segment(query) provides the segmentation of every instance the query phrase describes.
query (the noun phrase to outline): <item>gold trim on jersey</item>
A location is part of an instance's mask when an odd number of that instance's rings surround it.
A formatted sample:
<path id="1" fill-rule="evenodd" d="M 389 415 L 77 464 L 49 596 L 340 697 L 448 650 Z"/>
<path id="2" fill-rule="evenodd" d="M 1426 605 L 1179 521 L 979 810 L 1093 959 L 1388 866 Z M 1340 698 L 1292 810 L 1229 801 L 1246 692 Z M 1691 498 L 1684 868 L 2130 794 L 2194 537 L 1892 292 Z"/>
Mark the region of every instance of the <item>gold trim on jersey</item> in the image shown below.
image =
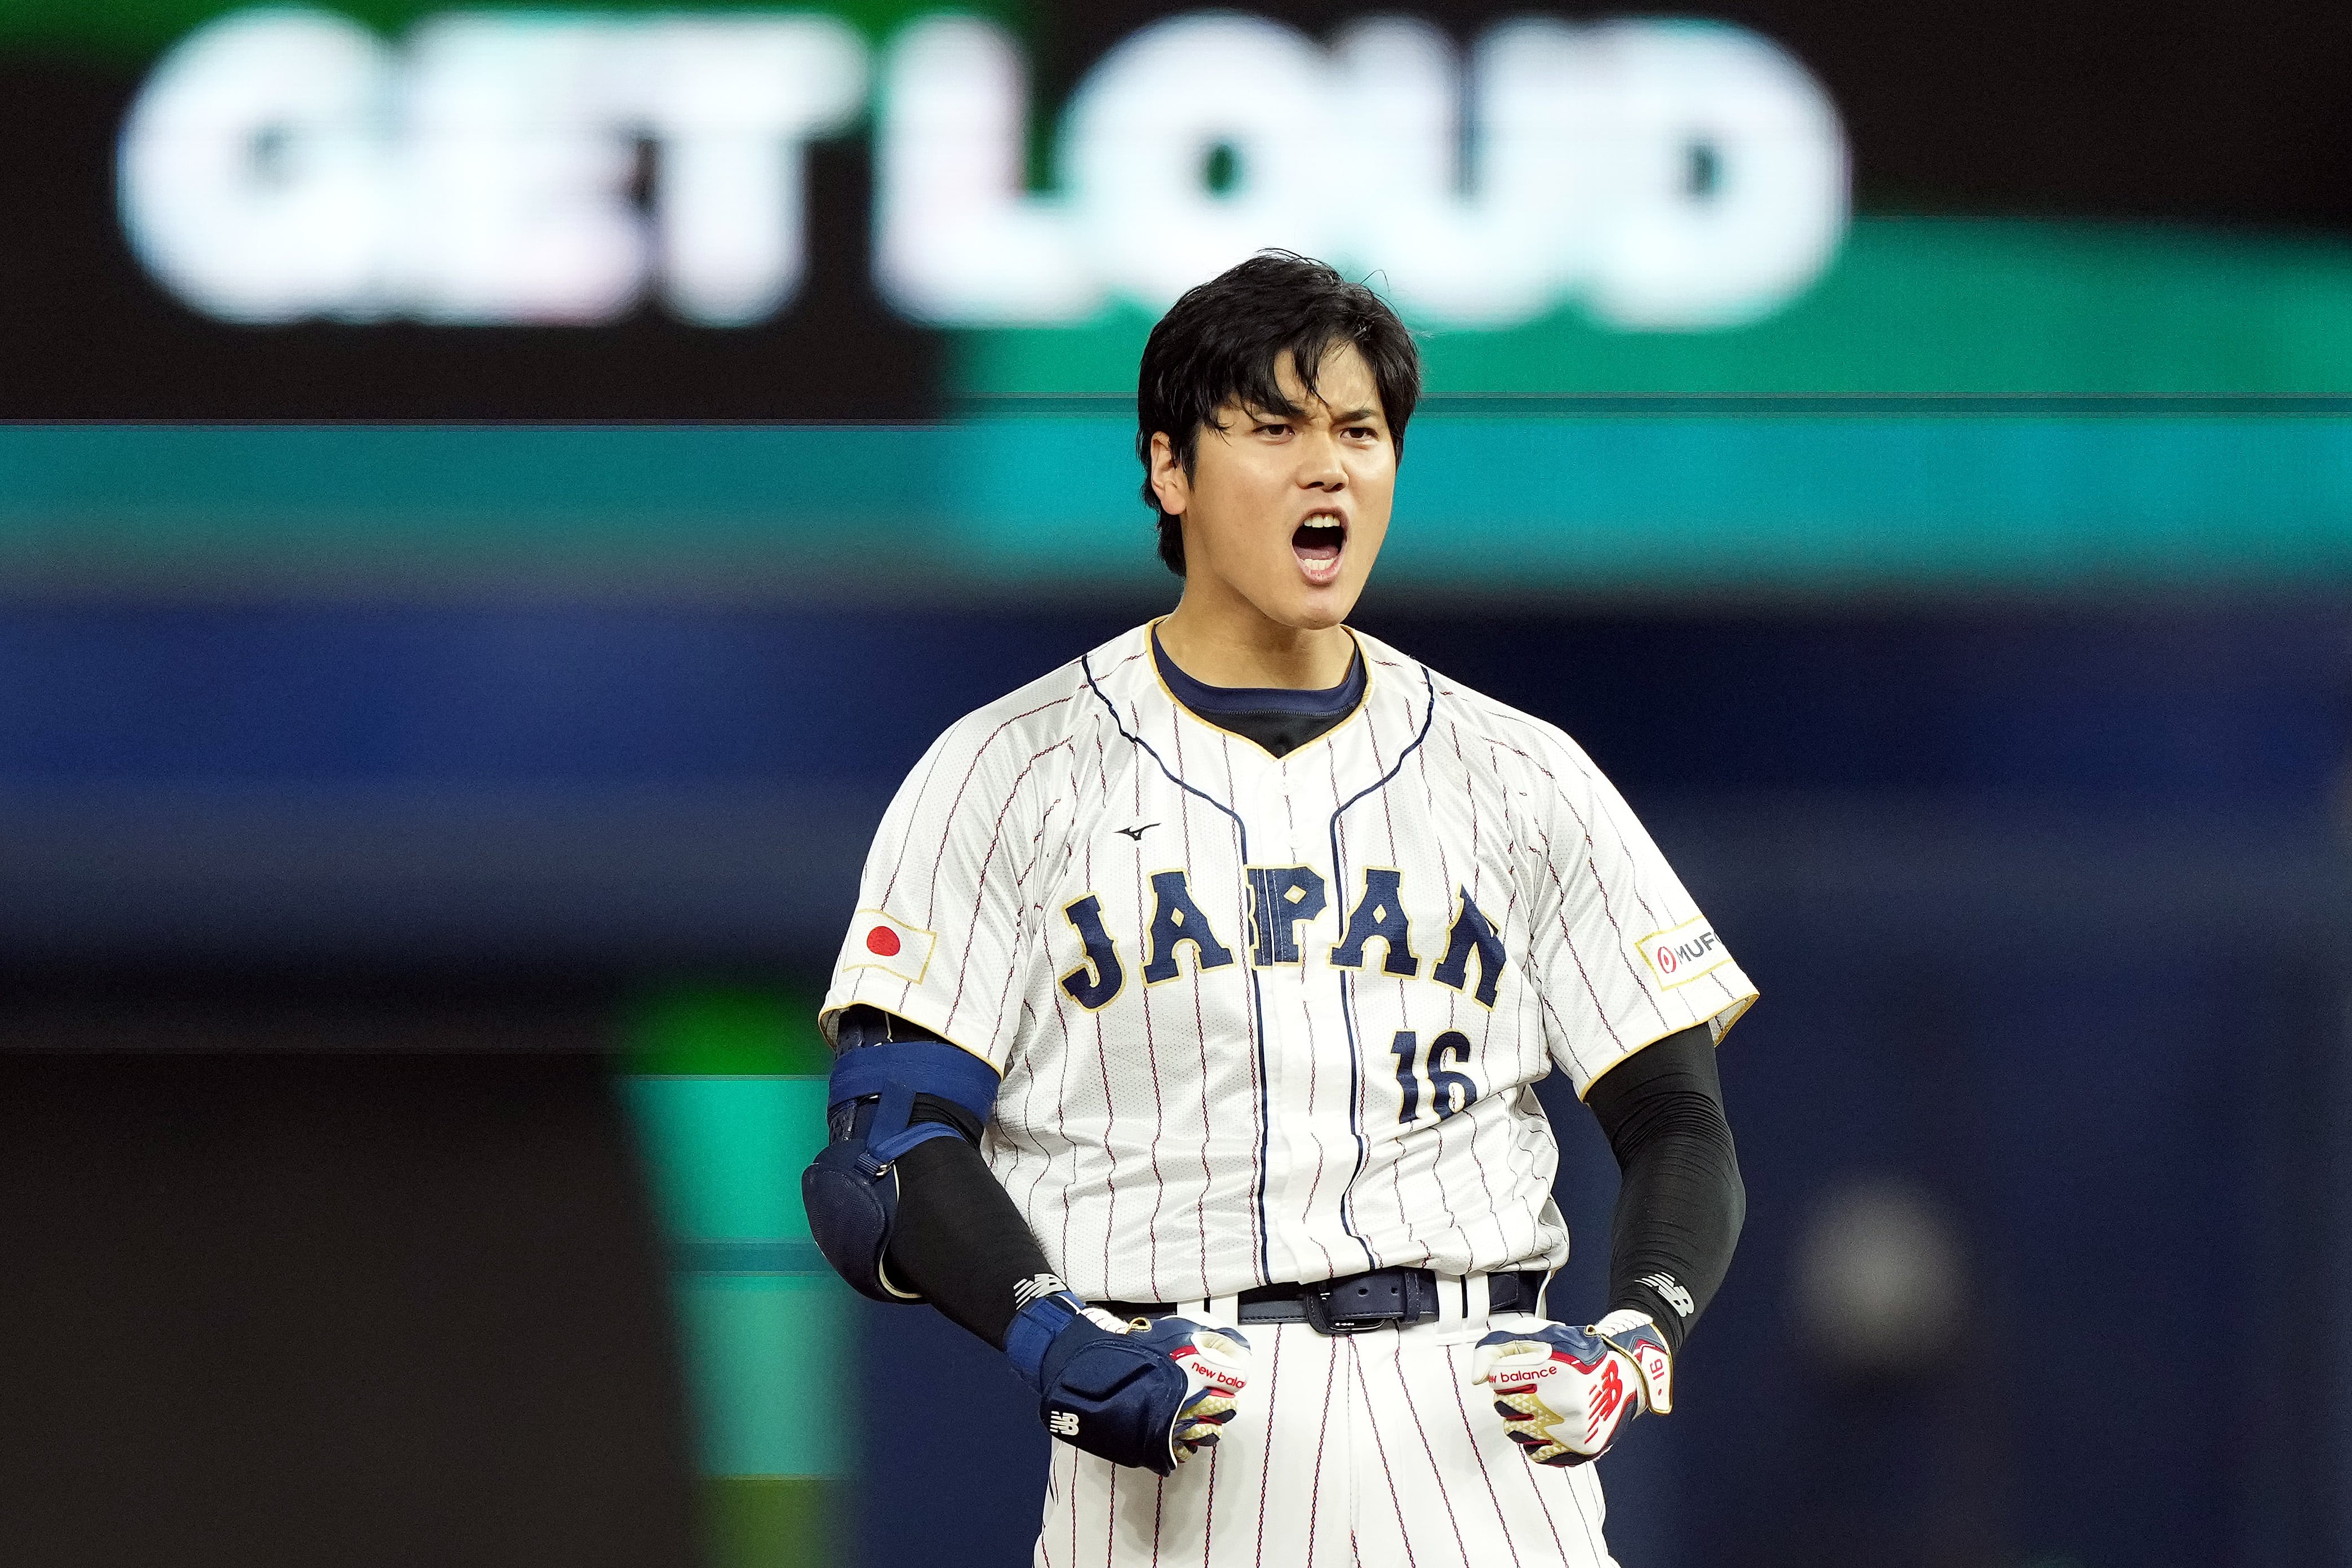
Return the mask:
<path id="1" fill-rule="evenodd" d="M 1718 1047 L 1730 1030 L 1755 1002 L 1759 994 L 1752 985 L 1747 992 L 1735 998 L 1723 1008 L 1694 1022 L 1667 1028 L 1622 1051 L 1594 1071 L 1583 1087 L 1577 1092 L 1580 1102 L 1585 1099 L 1591 1087 L 1610 1071 L 1660 1040 L 1688 1029 L 1705 1026 L 1709 1028 L 1714 1044 Z M 1719 1030 L 1712 1028 L 1716 1019 L 1728 1012 L 1729 1016 Z"/>
<path id="2" fill-rule="evenodd" d="M 887 1006 L 880 1000 L 854 996 L 849 999 L 820 1010 L 818 1022 L 829 1048 L 837 1048 L 838 1016 L 852 1006 L 865 1005 L 900 1018 L 925 1030 L 987 1066 L 1001 1081 L 1005 1071 L 985 1053 L 955 1038 L 933 1023 L 911 1015 L 918 1011 L 934 1011 L 930 999 L 919 995 L 908 995 L 897 1005 Z M 852 989 L 855 993 L 860 982 L 852 981 Z"/>

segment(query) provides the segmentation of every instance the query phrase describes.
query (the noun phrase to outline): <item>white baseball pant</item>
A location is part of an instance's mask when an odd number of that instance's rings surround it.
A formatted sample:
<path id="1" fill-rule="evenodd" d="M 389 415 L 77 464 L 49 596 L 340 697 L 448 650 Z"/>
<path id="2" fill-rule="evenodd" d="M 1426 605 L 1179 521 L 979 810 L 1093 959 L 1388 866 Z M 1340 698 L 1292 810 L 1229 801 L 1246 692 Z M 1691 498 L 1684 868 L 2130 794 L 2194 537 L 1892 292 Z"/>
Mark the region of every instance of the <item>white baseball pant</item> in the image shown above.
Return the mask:
<path id="1" fill-rule="evenodd" d="M 1464 1281 L 1446 1281 L 1440 1293 L 1450 1310 L 1436 1322 L 1326 1338 L 1303 1322 L 1242 1325 L 1252 1350 L 1253 1376 L 1218 1445 L 1181 1464 L 1171 1478 L 1112 1464 L 1055 1442 L 1034 1565 L 1044 1568 L 1616 1568 L 1602 1540 L 1604 1504 L 1594 1464 L 1568 1469 L 1531 1464 L 1506 1436 L 1486 1387 L 1469 1382 L 1475 1342 L 1496 1329 L 1530 1329 L 1545 1321 L 1531 1314 L 1462 1312 Z M 1235 1325 L 1234 1301 L 1175 1303 L 1179 1314 L 1215 1326 Z M 1483 1297 L 1483 1280 L 1470 1281 L 1469 1296 Z"/>

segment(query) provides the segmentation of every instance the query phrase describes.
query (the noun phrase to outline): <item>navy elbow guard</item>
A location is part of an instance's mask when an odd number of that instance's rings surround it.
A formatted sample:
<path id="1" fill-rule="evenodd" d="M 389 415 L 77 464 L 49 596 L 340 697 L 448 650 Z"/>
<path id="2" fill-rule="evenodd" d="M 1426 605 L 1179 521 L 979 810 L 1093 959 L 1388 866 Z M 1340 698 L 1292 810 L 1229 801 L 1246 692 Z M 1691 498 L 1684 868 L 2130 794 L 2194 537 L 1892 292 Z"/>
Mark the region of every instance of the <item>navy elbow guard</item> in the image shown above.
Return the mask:
<path id="1" fill-rule="evenodd" d="M 1249 1344 L 1237 1330 L 1214 1330 L 1176 1316 L 1125 1325 L 1064 1290 L 1034 1299 L 1014 1316 L 1004 1346 L 1016 1372 L 1041 1396 L 1040 1416 L 1051 1435 L 1115 1464 L 1142 1468 L 1165 1477 L 1188 1457 L 1216 1444 L 1249 1377 Z"/>
<path id="2" fill-rule="evenodd" d="M 931 1138 L 964 1136 L 960 1128 L 940 1121 L 915 1122 L 917 1095 L 928 1096 L 968 1112 L 984 1125 L 993 1103 L 1000 1079 L 984 1061 L 939 1039 L 890 1040 L 887 1019 L 881 1029 L 845 1021 L 827 1098 L 831 1140 L 802 1176 L 803 1201 L 814 1240 L 829 1263 L 861 1294 L 885 1302 L 913 1302 L 923 1298 L 889 1281 L 884 1265 L 899 1203 L 896 1161 L 908 1150 Z"/>

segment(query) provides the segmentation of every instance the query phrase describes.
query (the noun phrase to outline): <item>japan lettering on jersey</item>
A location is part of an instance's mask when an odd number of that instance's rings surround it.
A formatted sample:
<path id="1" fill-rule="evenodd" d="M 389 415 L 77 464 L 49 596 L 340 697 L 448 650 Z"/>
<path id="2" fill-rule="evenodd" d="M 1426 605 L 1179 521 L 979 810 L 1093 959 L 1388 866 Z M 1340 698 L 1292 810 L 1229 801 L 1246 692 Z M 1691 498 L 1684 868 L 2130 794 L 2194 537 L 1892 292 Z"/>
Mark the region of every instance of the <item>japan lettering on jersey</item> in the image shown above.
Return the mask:
<path id="1" fill-rule="evenodd" d="M 1581 1092 L 1605 1070 L 1657 1038 L 1705 1022 L 1719 1039 L 1756 993 L 1622 800 L 1564 733 L 1443 678 L 1361 633 L 1369 682 L 1360 709 L 1325 736 L 1281 758 L 1183 710 L 1160 681 L 1141 627 L 957 723 L 917 764 L 879 827 L 824 1012 L 829 1032 L 841 1009 L 862 1002 L 910 1019 L 991 1062 L 1003 1078 L 983 1151 L 1061 1275 L 1087 1298 L 1177 1301 L 1404 1264 L 1455 1274 L 1559 1263 L 1568 1239 L 1549 1195 L 1557 1148 L 1531 1086 L 1557 1064 Z"/>

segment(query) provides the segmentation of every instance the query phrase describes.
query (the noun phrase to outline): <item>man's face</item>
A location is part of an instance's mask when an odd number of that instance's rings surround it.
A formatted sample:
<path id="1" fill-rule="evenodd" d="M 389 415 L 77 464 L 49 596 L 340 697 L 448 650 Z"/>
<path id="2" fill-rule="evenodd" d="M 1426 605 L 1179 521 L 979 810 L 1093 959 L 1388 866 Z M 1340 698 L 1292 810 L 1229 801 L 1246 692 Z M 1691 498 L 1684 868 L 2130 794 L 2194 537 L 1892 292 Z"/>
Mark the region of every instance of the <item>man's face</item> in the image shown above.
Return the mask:
<path id="1" fill-rule="evenodd" d="M 1239 597 L 1273 622 L 1299 631 L 1320 631 L 1343 622 L 1363 589 L 1390 520 L 1396 469 L 1395 449 L 1370 367 L 1355 346 L 1342 343 L 1328 352 L 1318 371 L 1317 392 L 1307 392 L 1287 355 L 1277 367 L 1278 390 L 1301 413 L 1292 415 L 1229 403 L 1200 432 L 1194 472 L 1188 476 L 1171 459 L 1164 434 L 1154 438 L 1154 486 L 1163 509 L 1182 518 L 1188 588 Z"/>

